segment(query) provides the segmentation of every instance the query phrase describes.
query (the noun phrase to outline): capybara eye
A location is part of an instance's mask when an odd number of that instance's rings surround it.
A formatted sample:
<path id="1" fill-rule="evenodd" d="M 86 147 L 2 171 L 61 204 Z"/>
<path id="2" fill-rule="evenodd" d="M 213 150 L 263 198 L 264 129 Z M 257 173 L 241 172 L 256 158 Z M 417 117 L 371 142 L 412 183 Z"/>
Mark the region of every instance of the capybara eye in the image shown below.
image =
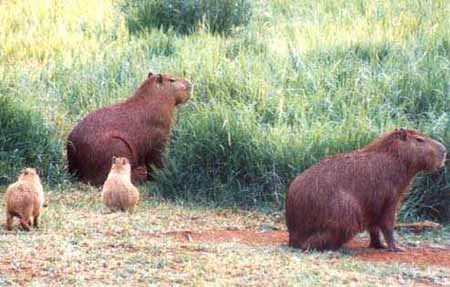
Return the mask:
<path id="1" fill-rule="evenodd" d="M 424 141 L 424 139 L 420 138 L 415 138 L 415 140 L 421 143 L 425 142 Z"/>
<path id="2" fill-rule="evenodd" d="M 173 83 L 174 82 L 177 80 L 173 79 L 169 79 L 169 81 Z"/>

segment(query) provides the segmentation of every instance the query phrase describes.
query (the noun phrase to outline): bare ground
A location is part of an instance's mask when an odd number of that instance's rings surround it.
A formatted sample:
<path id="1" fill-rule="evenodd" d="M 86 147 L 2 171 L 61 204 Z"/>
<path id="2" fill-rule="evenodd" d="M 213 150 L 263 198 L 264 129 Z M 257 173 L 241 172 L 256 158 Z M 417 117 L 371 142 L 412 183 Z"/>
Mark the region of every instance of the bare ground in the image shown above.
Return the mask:
<path id="1" fill-rule="evenodd" d="M 425 244 L 419 247 L 403 247 L 404 252 L 391 252 L 384 250 L 377 250 L 366 247 L 370 243 L 366 240 L 355 239 L 346 245 L 345 251 L 360 260 L 383 262 L 395 262 L 406 263 L 416 265 L 435 265 L 450 268 L 450 246 L 434 247 Z M 210 230 L 201 232 L 184 231 L 155 234 L 154 237 L 163 238 L 169 236 L 185 242 L 207 242 L 211 243 L 218 242 L 229 242 L 240 243 L 250 245 L 287 245 L 288 239 L 288 233 L 285 231 L 279 231 L 263 232 L 252 230 Z"/>

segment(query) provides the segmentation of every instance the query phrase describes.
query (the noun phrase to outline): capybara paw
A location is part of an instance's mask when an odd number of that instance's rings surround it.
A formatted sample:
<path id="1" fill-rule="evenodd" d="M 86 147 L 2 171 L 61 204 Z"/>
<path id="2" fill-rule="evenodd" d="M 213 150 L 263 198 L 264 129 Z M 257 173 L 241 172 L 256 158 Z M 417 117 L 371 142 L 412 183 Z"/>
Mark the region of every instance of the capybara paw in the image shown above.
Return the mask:
<path id="1" fill-rule="evenodd" d="M 391 246 L 393 247 L 390 247 L 389 246 L 388 251 L 393 252 L 404 252 L 405 250 L 405 249 L 395 246 Z"/>
<path id="2" fill-rule="evenodd" d="M 24 231 L 29 232 L 30 230 L 31 229 L 27 226 L 28 227 L 23 226 L 22 227 Z"/>
<path id="3" fill-rule="evenodd" d="M 30 226 L 27 224 L 21 222 L 21 226 L 23 229 L 23 230 L 28 232 L 29 230 L 30 232 Z"/>
<path id="4" fill-rule="evenodd" d="M 369 246 L 369 248 L 378 249 L 386 249 L 386 246 L 381 243 L 375 243 L 371 242 Z"/>

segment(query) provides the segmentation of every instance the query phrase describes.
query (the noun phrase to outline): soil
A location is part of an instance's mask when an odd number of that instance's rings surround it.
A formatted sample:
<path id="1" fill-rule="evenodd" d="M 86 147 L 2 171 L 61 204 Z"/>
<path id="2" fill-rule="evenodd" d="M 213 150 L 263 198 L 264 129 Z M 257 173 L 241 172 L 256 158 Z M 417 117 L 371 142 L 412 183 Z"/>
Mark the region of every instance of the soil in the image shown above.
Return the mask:
<path id="1" fill-rule="evenodd" d="M 346 250 L 356 258 L 365 261 L 388 262 L 393 262 L 406 263 L 414 265 L 432 265 L 450 268 L 450 246 L 440 248 L 424 245 L 417 247 L 409 247 L 401 246 L 404 252 L 389 252 L 385 250 L 379 250 L 368 248 L 368 241 L 359 239 L 355 239 L 345 245 Z M 287 245 L 288 235 L 287 231 L 280 231 L 260 232 L 252 230 L 210 230 L 212 231 L 197 232 L 185 231 L 164 233 L 155 235 L 157 237 L 164 237 L 168 236 L 184 242 L 233 242 L 251 245 Z"/>

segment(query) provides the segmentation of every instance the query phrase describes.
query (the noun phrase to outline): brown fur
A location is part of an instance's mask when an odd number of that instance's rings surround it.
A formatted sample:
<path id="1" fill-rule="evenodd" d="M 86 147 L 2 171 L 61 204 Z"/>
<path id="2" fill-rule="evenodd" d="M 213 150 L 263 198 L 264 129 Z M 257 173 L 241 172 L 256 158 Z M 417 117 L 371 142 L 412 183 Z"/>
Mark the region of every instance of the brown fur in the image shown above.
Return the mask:
<path id="1" fill-rule="evenodd" d="M 131 97 L 124 102 L 100 109 L 87 115 L 81 122 L 76 125 L 69 135 L 66 148 L 69 168 L 69 172 L 77 176 L 81 181 L 99 186 L 104 182 L 111 167 L 111 156 L 127 157 L 130 161 L 132 170 L 132 182 L 137 183 L 149 180 L 152 165 L 160 169 L 164 166 L 162 155 L 169 138 L 175 106 L 185 102 L 190 98 L 191 86 L 189 82 L 175 78 L 167 74 L 154 75 L 150 73 L 148 77 Z"/>
<path id="2" fill-rule="evenodd" d="M 6 222 L 6 230 L 12 230 L 13 217 L 19 217 L 21 225 L 26 231 L 30 231 L 30 226 L 32 223 L 34 227 L 38 228 L 38 220 L 44 205 L 44 197 L 43 188 L 36 170 L 32 168 L 25 168 L 18 177 L 18 181 L 10 185 L 7 189 L 5 194 L 6 214 L 7 221 Z"/>
<path id="3" fill-rule="evenodd" d="M 286 202 L 286 221 L 289 233 L 289 245 L 297 248 L 322 250 L 327 249 L 336 250 L 358 233 L 367 230 L 371 237 L 370 247 L 379 248 L 385 248 L 380 240 L 380 231 L 382 232 L 390 250 L 395 251 L 401 250 L 395 246 L 393 233 L 396 211 L 416 174 L 421 171 L 431 171 L 444 166 L 446 151 L 443 145 L 412 130 L 397 129 L 383 135 L 367 146 L 351 153 L 338 155 L 325 159 L 314 165 L 296 177 L 289 187 Z"/>
<path id="4" fill-rule="evenodd" d="M 127 158 L 115 158 L 114 156 L 112 167 L 102 190 L 102 198 L 105 205 L 112 211 L 133 211 L 139 200 L 139 193 L 136 187 L 131 183 L 131 167 Z"/>

